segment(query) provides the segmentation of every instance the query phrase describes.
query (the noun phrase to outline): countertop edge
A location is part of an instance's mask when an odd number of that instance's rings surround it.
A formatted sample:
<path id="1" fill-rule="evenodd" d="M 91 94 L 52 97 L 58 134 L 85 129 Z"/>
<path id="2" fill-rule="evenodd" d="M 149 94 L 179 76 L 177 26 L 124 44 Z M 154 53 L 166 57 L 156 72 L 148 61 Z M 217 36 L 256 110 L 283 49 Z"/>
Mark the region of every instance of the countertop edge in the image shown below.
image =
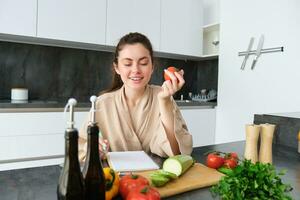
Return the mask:
<path id="1" fill-rule="evenodd" d="M 64 108 L 0 108 L 0 113 L 18 113 L 35 112 L 63 112 L 64 110 Z M 204 105 L 202 106 L 179 106 L 179 108 L 183 110 L 190 109 L 214 109 L 215 107 L 216 106 L 208 105 Z M 90 108 L 84 107 L 78 107 L 74 109 L 76 110 L 74 111 L 79 112 L 86 112 L 90 110 Z"/>

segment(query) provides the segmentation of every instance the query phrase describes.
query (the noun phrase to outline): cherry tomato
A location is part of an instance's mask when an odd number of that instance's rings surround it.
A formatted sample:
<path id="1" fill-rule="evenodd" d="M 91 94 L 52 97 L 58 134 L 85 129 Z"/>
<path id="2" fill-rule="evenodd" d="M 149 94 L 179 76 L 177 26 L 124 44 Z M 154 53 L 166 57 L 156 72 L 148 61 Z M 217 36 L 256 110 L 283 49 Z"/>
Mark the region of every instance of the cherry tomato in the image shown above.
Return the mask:
<path id="1" fill-rule="evenodd" d="M 144 177 L 140 175 L 130 174 L 123 176 L 120 180 L 119 185 L 119 189 L 121 196 L 125 199 L 131 190 L 135 189 L 137 187 L 142 186 L 149 185 L 149 181 Z"/>
<path id="2" fill-rule="evenodd" d="M 167 68 L 168 71 L 174 73 L 174 72 L 178 72 L 179 70 L 175 67 L 171 66 Z M 166 75 L 168 74 L 164 72 L 164 78 L 165 80 L 169 80 L 172 81 L 170 77 L 168 76 L 170 75 Z"/>
<path id="3" fill-rule="evenodd" d="M 211 153 L 209 154 L 208 154 L 206 162 L 207 166 L 211 168 L 218 169 L 220 167 L 224 164 L 224 158 L 219 155 L 215 153 Z"/>
<path id="4" fill-rule="evenodd" d="M 228 158 L 230 159 L 226 159 L 224 162 L 224 165 L 223 166 L 231 169 L 235 168 L 237 165 L 237 160 L 233 158 Z"/>
<path id="5" fill-rule="evenodd" d="M 129 193 L 126 199 L 127 200 L 160 200 L 160 195 L 158 191 L 152 187 L 148 186 L 140 186 L 138 187 L 137 187 L 131 191 Z"/>

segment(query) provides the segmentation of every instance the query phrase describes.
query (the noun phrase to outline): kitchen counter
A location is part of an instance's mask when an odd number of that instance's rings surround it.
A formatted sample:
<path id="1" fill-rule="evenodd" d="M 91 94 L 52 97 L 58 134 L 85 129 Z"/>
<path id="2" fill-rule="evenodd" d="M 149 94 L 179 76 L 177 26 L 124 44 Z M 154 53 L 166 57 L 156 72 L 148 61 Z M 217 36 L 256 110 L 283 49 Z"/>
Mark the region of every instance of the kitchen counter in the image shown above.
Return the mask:
<path id="1" fill-rule="evenodd" d="M 23 200 L 27 199 L 36 200 L 51 200 L 56 199 L 56 188 L 60 170 L 60 166 L 49 166 L 45 167 L 41 167 L 7 171 L 0 172 L 0 190 L 1 200 Z M 282 178 L 285 183 L 290 183 L 294 189 L 291 194 L 295 199 L 299 199 L 300 193 L 300 154 L 288 147 L 277 145 L 273 147 L 273 162 L 277 169 L 287 169 L 286 175 Z M 242 142 L 237 142 L 194 148 L 192 155 L 198 162 L 205 163 L 205 157 L 203 154 L 208 151 L 217 150 L 225 152 L 236 151 L 241 157 L 243 154 L 245 142 L 241 141 Z M 179 199 L 184 200 L 207 199 L 205 200 L 213 199 L 209 191 L 209 188 L 204 188 L 195 190 L 167 198 L 165 199 L 172 200 Z"/>
<path id="2" fill-rule="evenodd" d="M 0 100 L 0 113 L 19 112 L 62 112 L 66 104 L 66 101 L 62 101 L 48 100 L 44 101 L 40 100 L 34 100 L 25 102 L 17 103 L 13 103 L 9 100 Z M 217 102 L 207 102 L 187 101 L 176 101 L 176 102 L 180 109 L 201 109 L 214 108 L 217 104 Z M 76 106 L 76 111 L 89 111 L 91 103 L 87 102 L 78 102 Z"/>

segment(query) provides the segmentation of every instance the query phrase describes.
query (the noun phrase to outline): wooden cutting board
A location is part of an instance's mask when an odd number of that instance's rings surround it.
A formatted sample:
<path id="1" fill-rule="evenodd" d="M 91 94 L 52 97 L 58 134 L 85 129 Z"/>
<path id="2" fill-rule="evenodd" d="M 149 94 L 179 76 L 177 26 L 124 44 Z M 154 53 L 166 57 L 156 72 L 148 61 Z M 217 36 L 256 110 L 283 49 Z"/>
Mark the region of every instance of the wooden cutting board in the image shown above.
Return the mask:
<path id="1" fill-rule="evenodd" d="M 192 167 L 185 173 L 177 179 L 172 181 L 168 182 L 165 186 L 156 188 L 159 192 L 162 198 L 171 196 L 177 194 L 200 188 L 214 185 L 214 184 L 218 183 L 222 176 L 224 176 L 223 174 L 214 169 L 210 168 L 207 167 L 199 163 L 195 163 L 193 167 Z M 154 170 L 150 171 L 138 172 L 135 174 L 139 174 L 145 177 L 150 181 L 150 175 L 153 171 Z"/>

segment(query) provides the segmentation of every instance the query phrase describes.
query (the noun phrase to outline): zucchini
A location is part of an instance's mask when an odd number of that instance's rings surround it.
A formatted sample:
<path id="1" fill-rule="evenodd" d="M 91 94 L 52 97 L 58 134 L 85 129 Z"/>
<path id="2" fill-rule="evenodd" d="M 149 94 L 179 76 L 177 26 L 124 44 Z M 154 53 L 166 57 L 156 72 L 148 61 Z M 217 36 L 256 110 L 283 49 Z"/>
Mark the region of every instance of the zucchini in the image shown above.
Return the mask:
<path id="1" fill-rule="evenodd" d="M 176 174 L 162 170 L 163 169 L 160 169 L 155 171 L 150 175 L 154 175 L 163 176 L 170 179 L 177 179 L 178 177 Z"/>
<path id="2" fill-rule="evenodd" d="M 182 175 L 184 173 L 194 164 L 194 160 L 191 156 L 187 155 L 178 155 L 170 157 L 164 161 L 163 166 L 163 170 L 177 175 L 178 176 Z"/>
<path id="3" fill-rule="evenodd" d="M 150 177 L 152 185 L 156 186 L 154 187 L 159 187 L 163 186 L 171 180 L 165 176 L 157 174 L 151 174 Z"/>

